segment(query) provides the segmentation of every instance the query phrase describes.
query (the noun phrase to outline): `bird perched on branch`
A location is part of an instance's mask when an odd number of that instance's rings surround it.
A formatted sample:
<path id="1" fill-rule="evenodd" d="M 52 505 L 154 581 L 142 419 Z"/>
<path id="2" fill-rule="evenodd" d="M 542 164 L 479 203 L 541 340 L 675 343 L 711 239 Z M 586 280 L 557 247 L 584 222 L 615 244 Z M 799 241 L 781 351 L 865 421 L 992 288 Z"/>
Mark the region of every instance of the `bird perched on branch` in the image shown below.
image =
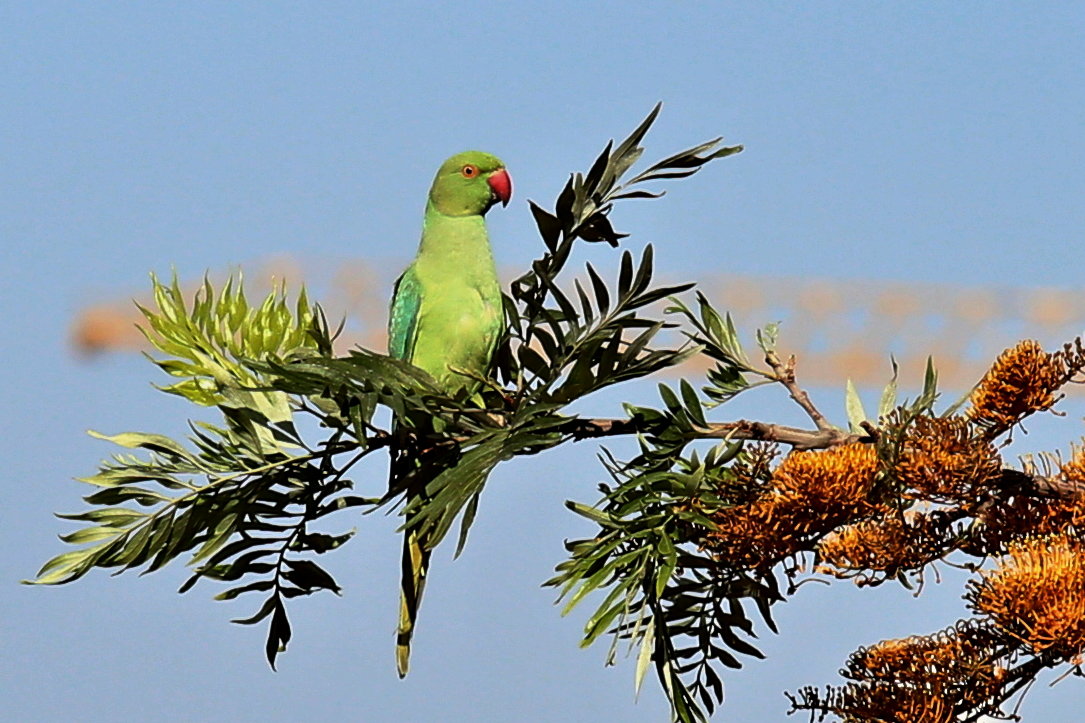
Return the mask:
<path id="1" fill-rule="evenodd" d="M 421 240 L 416 257 L 395 283 L 389 319 L 389 355 L 410 362 L 431 375 L 445 393 L 452 395 L 464 389 L 473 390 L 489 369 L 503 326 L 502 296 L 483 215 L 497 202 L 507 205 L 512 195 L 511 179 L 501 160 L 484 152 L 468 151 L 448 158 L 436 174 L 426 205 Z M 409 512 L 403 546 L 400 614 L 397 635 L 397 669 L 401 678 L 408 673 L 410 645 L 428 568 L 432 542 L 425 533 L 412 528 Z M 413 499 L 424 494 L 428 478 L 408 459 L 393 453 L 391 487 L 404 486 L 408 507 Z"/>

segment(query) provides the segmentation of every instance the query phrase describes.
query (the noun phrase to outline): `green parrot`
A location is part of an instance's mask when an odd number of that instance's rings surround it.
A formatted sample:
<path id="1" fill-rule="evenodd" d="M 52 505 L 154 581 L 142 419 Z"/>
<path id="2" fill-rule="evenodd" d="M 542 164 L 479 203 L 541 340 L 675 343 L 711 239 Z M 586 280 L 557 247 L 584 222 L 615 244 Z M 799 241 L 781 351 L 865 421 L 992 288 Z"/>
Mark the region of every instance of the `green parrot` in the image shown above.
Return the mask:
<path id="1" fill-rule="evenodd" d="M 446 160 L 437 173 L 428 196 L 418 254 L 395 284 L 389 316 L 389 355 L 409 362 L 432 375 L 447 394 L 477 388 L 477 380 L 457 370 L 483 377 L 488 371 L 503 327 L 502 297 L 484 218 L 485 213 L 498 201 L 507 206 L 512 192 L 511 179 L 500 159 L 479 151 L 466 151 Z M 402 563 L 401 598 L 396 657 L 400 678 L 408 673 L 411 638 L 425 583 L 430 553 L 429 545 L 413 530 L 405 534 Z M 426 479 L 407 479 L 406 488 L 407 501 L 425 493 Z M 391 485 L 397 485 L 397 460 L 393 454 Z"/>

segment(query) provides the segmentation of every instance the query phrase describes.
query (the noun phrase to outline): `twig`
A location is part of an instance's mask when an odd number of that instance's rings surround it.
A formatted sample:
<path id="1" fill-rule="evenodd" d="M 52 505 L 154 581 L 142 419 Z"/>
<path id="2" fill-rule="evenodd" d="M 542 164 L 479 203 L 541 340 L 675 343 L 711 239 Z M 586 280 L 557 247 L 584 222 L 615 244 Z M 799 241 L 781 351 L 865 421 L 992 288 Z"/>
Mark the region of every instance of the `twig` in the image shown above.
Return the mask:
<path id="1" fill-rule="evenodd" d="M 826 429 L 810 430 L 755 421 L 741 420 L 733 422 L 712 423 L 698 430 L 698 437 L 704 439 L 725 439 L 770 441 L 788 445 L 800 450 L 825 449 L 848 443 L 873 440 L 869 436 L 847 433 L 828 424 Z M 576 440 L 641 433 L 651 433 L 653 428 L 635 417 L 627 419 L 573 419 L 561 431 Z"/>
<path id="2" fill-rule="evenodd" d="M 814 423 L 819 431 L 825 433 L 836 432 L 835 428 L 813 404 L 806 391 L 800 388 L 796 382 L 795 371 L 796 361 L 794 355 L 790 355 L 786 363 L 781 360 L 774 350 L 768 349 L 765 354 L 765 361 L 773 370 L 775 380 L 782 384 L 788 391 L 791 397 L 807 414 Z"/>

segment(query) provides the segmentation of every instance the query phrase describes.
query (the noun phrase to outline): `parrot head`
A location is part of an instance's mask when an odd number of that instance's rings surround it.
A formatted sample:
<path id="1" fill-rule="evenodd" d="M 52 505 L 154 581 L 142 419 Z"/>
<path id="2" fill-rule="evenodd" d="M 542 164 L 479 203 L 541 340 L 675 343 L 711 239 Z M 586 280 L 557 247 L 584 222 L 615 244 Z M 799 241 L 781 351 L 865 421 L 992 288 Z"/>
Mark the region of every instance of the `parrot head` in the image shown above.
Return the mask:
<path id="1" fill-rule="evenodd" d="M 438 172 L 431 188 L 429 199 L 436 209 L 445 215 L 458 216 L 481 215 L 497 202 L 507 205 L 511 197 L 512 190 L 511 179 L 501 160 L 492 155 L 478 151 L 467 151 L 453 156 L 444 162 Z"/>

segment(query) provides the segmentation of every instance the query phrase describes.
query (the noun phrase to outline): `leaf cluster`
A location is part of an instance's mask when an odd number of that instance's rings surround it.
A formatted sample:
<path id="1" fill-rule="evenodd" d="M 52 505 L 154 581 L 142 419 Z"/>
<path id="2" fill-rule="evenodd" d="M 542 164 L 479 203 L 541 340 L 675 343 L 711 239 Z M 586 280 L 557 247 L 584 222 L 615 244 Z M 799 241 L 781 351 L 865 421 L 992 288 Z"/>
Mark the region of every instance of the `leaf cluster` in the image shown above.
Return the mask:
<path id="1" fill-rule="evenodd" d="M 546 584 L 559 588 L 566 614 L 593 592 L 600 591 L 604 597 L 586 624 L 582 645 L 589 645 L 605 633 L 613 636 L 607 663 L 612 663 L 621 640 L 638 650 L 636 672 L 637 690 L 650 666 L 654 669 L 679 721 L 705 720 L 725 695 L 719 667 L 739 668 L 742 656 L 764 657 L 748 639 L 757 636 L 748 610 L 753 609 L 772 631 L 771 605 L 784 599 L 774 572 L 729 565 L 706 552 L 700 541 L 717 525 L 711 514 L 747 500 L 751 485 L 765 481 L 745 473 L 753 468 L 768 471 L 759 461 L 761 448 L 745 449 L 741 441 L 725 438 L 701 454 L 694 443 L 716 435 L 706 413 L 752 385 L 745 376 L 769 374 L 748 361 L 730 317 L 721 317 L 701 294 L 696 313 L 676 298 L 670 311 L 684 315 L 692 322 L 685 333 L 714 364 L 701 397 L 689 380 L 680 380 L 677 390 L 660 383 L 660 408 L 626 404 L 626 413 L 639 429 L 640 454 L 622 463 L 608 454 L 603 459 L 612 483 L 599 486 L 603 498 L 593 506 L 569 501 L 569 509 L 601 526 L 594 536 L 566 543 L 570 556 Z"/>
<path id="2" fill-rule="evenodd" d="M 637 651 L 636 684 L 638 691 L 648 668 L 653 667 L 679 720 L 700 720 L 712 712 L 725 693 L 718 667 L 741 668 L 740 656 L 764 657 L 748 638 L 757 637 L 748 611 L 755 609 L 769 629 L 775 630 L 770 611 L 771 605 L 782 599 L 774 575 L 729 568 L 708 557 L 694 542 L 700 532 L 715 525 L 705 512 L 729 504 L 720 491 L 733 481 L 726 464 L 745 458 L 741 443 L 724 441 L 708 450 L 701 460 L 695 451 L 686 458 L 681 457 L 682 445 L 658 438 L 644 442 L 642 454 L 623 463 L 608 455 L 604 462 L 613 482 L 600 486 L 604 501 L 592 507 L 569 501 L 568 508 L 600 526 L 595 536 L 565 543 L 570 555 L 547 585 L 559 588 L 565 614 L 596 590 L 606 593 L 586 624 L 582 645 L 589 645 L 605 634 L 613 637 L 606 662 L 612 664 L 621 641 Z M 686 414 L 686 410 L 654 411 L 657 415 Z M 649 410 L 639 408 L 633 413 L 645 415 Z"/>
<path id="3" fill-rule="evenodd" d="M 498 376 L 516 389 L 517 403 L 567 403 L 610 384 L 629 381 L 679 363 L 697 350 L 652 350 L 649 345 L 666 325 L 662 320 L 644 318 L 643 311 L 652 304 L 690 289 L 692 284 L 652 287 L 653 249 L 647 245 L 638 263 L 628 250 L 622 253 L 613 293 L 594 266 L 586 264 L 586 280 L 575 279 L 572 289 L 561 289 L 558 277 L 565 270 L 576 242 L 606 242 L 615 247 L 628 235 L 614 231 L 609 217 L 617 200 L 661 197 L 664 191 L 654 192 L 641 187 L 654 181 L 690 177 L 710 161 L 740 152 L 741 146 L 722 146 L 717 138 L 670 156 L 626 178 L 643 153 L 641 142 L 661 110 L 658 104 L 638 127 L 620 143 L 609 142 L 586 173 L 571 174 L 551 212 L 531 201 L 530 207 L 546 252 L 531 263 L 531 269 L 513 281 L 505 302 L 509 333 L 498 359 Z"/>
<path id="4" fill-rule="evenodd" d="M 98 437 L 144 455 L 118 454 L 103 463 L 96 474 L 80 480 L 98 489 L 84 499 L 93 509 L 59 517 L 85 524 L 60 539 L 81 548 L 52 557 L 39 571 L 35 584 L 60 584 L 77 580 L 95 567 L 124 571 L 142 568 L 142 574 L 153 572 L 182 556 L 194 572 L 179 590 L 185 592 L 203 578 L 228 584 L 216 599 L 229 600 L 251 591 L 267 595 L 255 615 L 235 621 L 249 625 L 270 617 L 267 657 L 272 664 L 291 636 L 285 600 L 325 590 L 339 593 L 339 585 L 314 558 L 344 544 L 354 532 L 328 533 L 315 528 L 333 512 L 372 503 L 351 493 L 350 468 L 370 451 L 341 427 L 312 445 L 300 433 L 294 419 L 308 411 L 326 422 L 327 417 L 274 385 L 270 370 L 291 360 L 315 357 L 330 350 L 332 339 L 319 308 L 308 304 L 303 291 L 292 313 L 281 290 L 274 291 L 260 307 L 250 307 L 239 282 L 230 281 L 218 295 L 206 280 L 189 309 L 176 279 L 168 285 L 152 279 L 157 310 L 143 309 L 148 325 L 144 331 L 155 348 L 170 356 L 153 361 L 170 375 L 183 380 L 161 389 L 205 407 L 214 406 L 222 414 L 220 423 L 192 422 L 190 436 L 181 442 L 158 434 L 130 433 Z"/>
<path id="5" fill-rule="evenodd" d="M 761 625 L 775 632 L 771 607 L 797 592 L 801 571 L 813 569 L 873 586 L 892 580 L 921 589 L 927 567 L 961 554 L 973 569 L 1038 535 L 1077 535 L 1085 524 L 1085 454 L 1021 471 L 1005 469 L 995 449 L 1026 416 L 1054 405 L 1060 388 L 1085 370 L 1085 350 L 1080 342 L 1049 355 L 1033 342 L 1006 352 L 969 397 L 938 412 L 937 373 L 929 362 L 922 391 L 914 400 L 898 401 L 896 364 L 873 417 L 868 416 L 853 384 L 844 393 L 849 429 L 837 428 L 819 412 L 796 381 L 794 361 L 779 358 L 775 324 L 757 331 L 758 360 L 746 355 L 734 321 L 702 294 L 681 298 L 694 285 L 657 283 L 653 248 L 621 249 L 612 272 L 588 264 L 575 276 L 570 264 L 579 243 L 624 244 L 610 217 L 619 201 L 663 196 L 653 183 L 690 177 L 709 162 L 742 150 L 711 139 L 636 171 L 658 105 L 626 139 L 608 143 L 586 172 L 571 174 L 551 209 L 529 204 L 544 250 L 503 297 L 507 328 L 489 374 L 450 397 L 421 369 L 371 350 L 334 351 L 336 333 L 302 291 L 292 304 L 281 287 L 251 306 L 238 278 L 217 292 L 206 279 L 189 304 L 178 283 L 153 280 L 154 308 L 143 308 L 154 363 L 172 379 L 161 391 L 186 399 L 215 421 L 193 421 L 184 440 L 140 432 L 99 437 L 123 448 L 88 478 L 87 510 L 59 516 L 81 526 L 60 539 L 75 547 L 44 564 L 34 583 L 63 585 L 96 569 L 153 572 L 180 558 L 192 569 L 182 593 L 203 579 L 221 584 L 220 601 L 255 592 L 261 601 L 239 624 L 267 623 L 266 657 L 273 667 L 292 637 L 287 603 L 324 590 L 341 593 L 324 557 L 352 539 L 335 513 L 398 509 L 405 525 L 433 548 L 458 528 L 456 552 L 463 549 L 492 471 L 504 461 L 582 439 L 622 434 L 636 435 L 636 453 L 621 461 L 604 449 L 601 459 L 607 478 L 594 505 L 566 501 L 567 508 L 597 527 L 593 535 L 567 542 L 568 557 L 546 584 L 556 588 L 565 613 L 594 598 L 582 645 L 609 637 L 608 665 L 623 646 L 636 660 L 636 689 L 652 669 L 680 722 L 704 721 L 724 698 L 723 670 L 763 656 L 753 642 Z M 898 655 L 966 649 L 935 673 L 954 715 L 996 714 L 1009 695 L 1066 658 L 1007 638 L 980 618 L 962 624 L 967 641 L 946 633 L 888 647 Z M 659 404 L 627 404 L 621 419 L 595 419 L 570 413 L 569 406 L 608 386 L 644 378 L 696 356 L 705 364 L 705 378 L 658 385 Z M 810 417 L 814 430 L 747 421 L 716 422 L 714 413 L 743 391 L 776 384 Z M 793 697 L 794 707 L 823 716 L 871 708 L 896 690 L 862 676 L 873 653 L 861 650 L 848 665 L 853 686 Z M 982 614 L 1022 630 L 997 592 L 1031 583 L 1026 563 L 1046 560 L 1040 545 L 982 588 Z M 424 494 L 411 494 L 404 475 L 362 477 L 363 460 L 386 449 L 425 483 Z M 1051 623 L 1042 640 L 1057 638 L 1066 617 L 1035 615 Z M 1079 547 L 1046 545 L 1067 557 Z M 845 466 L 858 458 L 868 479 Z M 791 445 L 793 453 L 778 460 L 778 444 Z M 969 678 L 980 668 L 1001 678 Z"/>
<path id="6" fill-rule="evenodd" d="M 174 380 L 160 389 L 219 415 L 216 421 L 193 421 L 185 440 L 140 432 L 101 437 L 138 454 L 117 454 L 84 481 L 97 489 L 85 498 L 90 509 L 61 517 L 84 525 L 61 539 L 79 548 L 56 556 L 41 568 L 35 584 L 61 584 L 76 580 L 95 568 L 154 571 L 181 557 L 193 571 L 182 592 L 204 579 L 223 583 L 220 601 L 256 592 L 263 601 L 241 624 L 269 621 L 266 654 L 272 666 L 291 638 L 287 601 L 323 590 L 341 591 L 320 558 L 348 542 L 354 531 L 328 531 L 331 514 L 353 508 L 366 511 L 403 502 L 404 490 L 395 485 L 366 497 L 354 492 L 359 461 L 382 449 L 404 447 L 429 480 L 425 495 L 412 497 L 400 511 L 435 546 L 460 522 L 458 550 L 464 545 L 488 476 L 500 462 L 580 438 L 579 419 L 564 412 L 565 406 L 606 386 L 637 379 L 679 363 L 699 350 L 695 343 L 672 349 L 656 345 L 659 333 L 669 325 L 652 313 L 655 304 L 692 286 L 655 284 L 652 246 L 638 254 L 622 251 L 614 278 L 588 264 L 581 279 L 568 279 L 568 263 L 576 242 L 606 242 L 615 247 L 625 236 L 611 226 L 610 215 L 618 200 L 661 197 L 645 184 L 688 177 L 712 160 L 738 152 L 741 147 L 722 147 L 717 139 L 674 154 L 637 173 L 631 170 L 644 152 L 640 143 L 659 113 L 658 105 L 626 140 L 608 144 L 586 173 L 571 175 L 551 211 L 530 204 L 545 250 L 505 297 L 508 331 L 491 375 L 476 393 L 448 397 L 424 371 L 364 348 L 336 355 L 327 321 L 303 290 L 292 305 L 280 287 L 255 306 L 248 301 L 240 279 L 231 279 L 217 292 L 207 279 L 189 301 L 178 283 L 152 279 L 154 305 L 143 309 L 146 336 L 156 353 L 150 360 Z"/>

